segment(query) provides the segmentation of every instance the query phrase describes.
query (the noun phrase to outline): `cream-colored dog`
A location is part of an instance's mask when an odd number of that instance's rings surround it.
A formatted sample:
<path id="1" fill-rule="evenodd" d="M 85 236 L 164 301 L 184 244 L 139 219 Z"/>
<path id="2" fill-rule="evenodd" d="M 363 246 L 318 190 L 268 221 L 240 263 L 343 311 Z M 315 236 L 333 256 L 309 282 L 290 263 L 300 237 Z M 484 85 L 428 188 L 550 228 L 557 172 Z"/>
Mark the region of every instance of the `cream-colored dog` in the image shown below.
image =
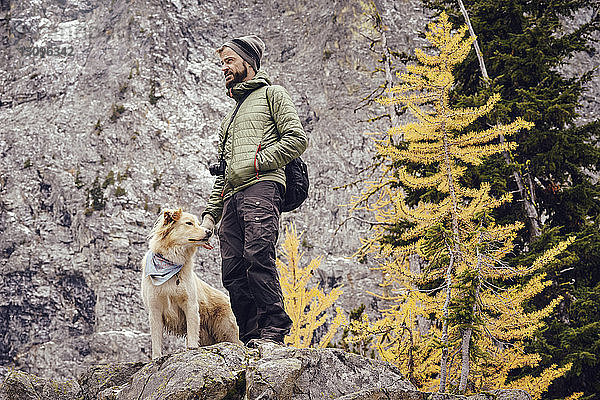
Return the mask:
<path id="1" fill-rule="evenodd" d="M 198 277 L 193 270 L 193 259 L 198 246 L 209 247 L 207 243 L 210 233 L 201 227 L 197 216 L 179 210 L 163 210 L 156 222 L 149 237 L 149 251 L 143 259 L 143 271 L 141 287 L 143 301 L 148 310 L 152 345 L 152 359 L 162 356 L 163 331 L 177 335 L 185 335 L 188 349 L 225 341 L 240 344 L 238 327 L 228 298 L 224 293 L 210 286 Z"/>

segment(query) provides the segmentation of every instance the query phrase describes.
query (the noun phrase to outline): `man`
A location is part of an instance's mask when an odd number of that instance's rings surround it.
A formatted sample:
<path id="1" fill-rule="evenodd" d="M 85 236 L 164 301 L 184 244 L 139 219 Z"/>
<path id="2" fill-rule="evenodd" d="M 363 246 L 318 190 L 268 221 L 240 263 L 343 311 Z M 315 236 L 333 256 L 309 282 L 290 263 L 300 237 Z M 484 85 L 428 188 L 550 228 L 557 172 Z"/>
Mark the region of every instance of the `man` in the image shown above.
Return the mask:
<path id="1" fill-rule="evenodd" d="M 230 112 L 222 121 L 219 138 L 219 164 L 210 168 L 212 173 L 217 175 L 206 210 L 202 213 L 204 227 L 211 233 L 216 223 L 221 222 L 219 233 L 222 261 L 222 281 L 229 294 L 240 331 L 240 340 L 247 344 L 254 339 L 264 339 L 282 343 L 292 324 L 284 309 L 283 299 L 275 262 L 275 249 L 279 231 L 279 217 L 285 189 L 285 177 L 284 166 L 303 152 L 307 145 L 307 138 L 299 120 L 297 112 L 287 91 L 280 86 L 271 86 L 268 75 L 260 69 L 260 63 L 265 44 L 255 34 L 234 39 L 224 44 L 217 52 L 220 57 L 228 95 L 236 100 L 236 109 Z"/>

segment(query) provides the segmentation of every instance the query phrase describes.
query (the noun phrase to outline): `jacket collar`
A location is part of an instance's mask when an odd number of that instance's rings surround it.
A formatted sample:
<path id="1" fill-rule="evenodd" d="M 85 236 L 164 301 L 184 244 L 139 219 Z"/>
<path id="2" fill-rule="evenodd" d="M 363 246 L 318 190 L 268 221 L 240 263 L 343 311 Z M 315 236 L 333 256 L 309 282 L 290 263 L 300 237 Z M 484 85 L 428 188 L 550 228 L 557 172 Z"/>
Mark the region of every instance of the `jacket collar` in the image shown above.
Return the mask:
<path id="1" fill-rule="evenodd" d="M 267 73 L 263 71 L 259 71 L 252 79 L 247 81 L 236 84 L 232 88 L 227 91 L 227 95 L 233 98 L 237 101 L 245 95 L 246 93 L 251 92 L 263 86 L 270 85 L 271 83 L 270 79 Z"/>

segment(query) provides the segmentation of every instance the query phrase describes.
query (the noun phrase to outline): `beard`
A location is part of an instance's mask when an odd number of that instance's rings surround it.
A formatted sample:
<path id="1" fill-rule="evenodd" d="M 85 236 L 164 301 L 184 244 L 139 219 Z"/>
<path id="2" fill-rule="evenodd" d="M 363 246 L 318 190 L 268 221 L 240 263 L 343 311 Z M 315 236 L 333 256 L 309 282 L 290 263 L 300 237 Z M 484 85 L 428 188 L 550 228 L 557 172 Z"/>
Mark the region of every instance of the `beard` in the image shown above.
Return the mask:
<path id="1" fill-rule="evenodd" d="M 231 88 L 235 85 L 244 81 L 248 75 L 247 65 L 245 65 L 243 70 L 241 71 L 234 71 L 229 75 L 233 75 L 233 79 L 229 80 L 227 80 L 227 75 L 226 78 L 226 82 L 225 84 L 227 89 Z"/>

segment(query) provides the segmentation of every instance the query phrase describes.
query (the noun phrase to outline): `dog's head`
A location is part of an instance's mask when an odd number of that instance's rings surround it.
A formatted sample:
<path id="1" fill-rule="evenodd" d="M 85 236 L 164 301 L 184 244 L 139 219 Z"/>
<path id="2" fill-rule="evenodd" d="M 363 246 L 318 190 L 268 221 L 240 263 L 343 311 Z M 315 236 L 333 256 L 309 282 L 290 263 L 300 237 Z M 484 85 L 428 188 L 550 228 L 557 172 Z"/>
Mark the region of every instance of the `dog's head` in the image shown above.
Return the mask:
<path id="1" fill-rule="evenodd" d="M 202 227 L 197 217 L 190 213 L 184 212 L 180 209 L 164 209 L 159 216 L 149 236 L 152 241 L 160 242 L 160 244 L 167 247 L 184 246 L 201 246 L 208 247 L 207 241 L 212 233 Z"/>

